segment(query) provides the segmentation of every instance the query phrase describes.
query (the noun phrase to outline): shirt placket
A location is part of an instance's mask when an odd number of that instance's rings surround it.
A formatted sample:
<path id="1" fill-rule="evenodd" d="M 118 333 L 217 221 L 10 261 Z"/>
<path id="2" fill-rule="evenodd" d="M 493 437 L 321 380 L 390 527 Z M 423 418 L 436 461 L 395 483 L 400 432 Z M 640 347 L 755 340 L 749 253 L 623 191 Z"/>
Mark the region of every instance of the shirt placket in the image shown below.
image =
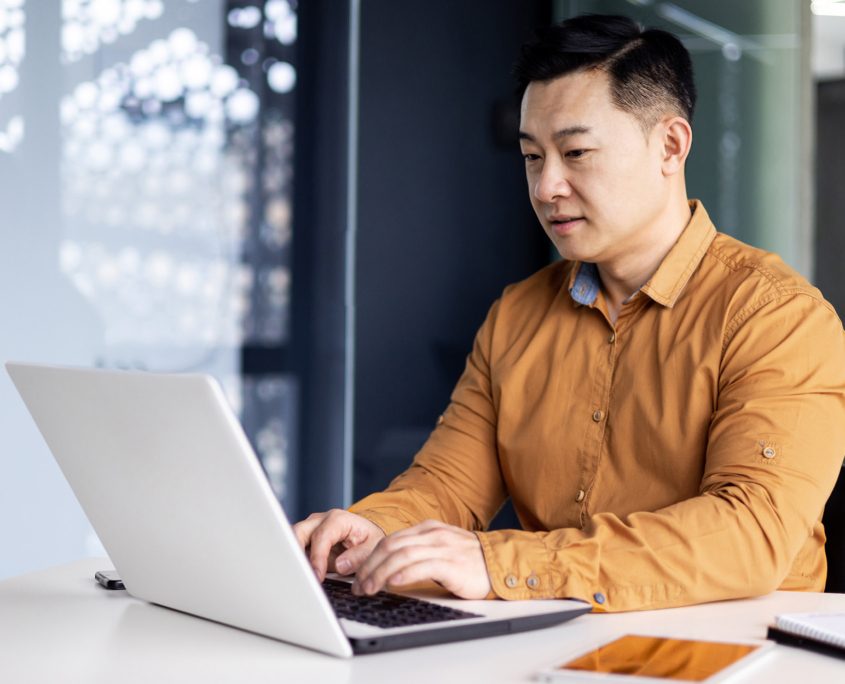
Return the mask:
<path id="1" fill-rule="evenodd" d="M 595 374 L 592 394 L 589 407 L 592 412 L 591 419 L 593 429 L 587 431 L 583 452 L 585 456 L 582 466 L 581 481 L 575 504 L 580 504 L 579 521 L 582 529 L 589 519 L 588 506 L 600 466 L 608 423 L 611 418 L 610 411 L 610 396 L 615 368 L 619 353 L 620 335 L 624 335 L 630 327 L 637 313 L 645 306 L 647 297 L 638 292 L 625 302 L 619 314 L 615 327 L 605 315 L 607 326 L 607 337 L 597 344 L 602 346 L 597 352 Z"/>
<path id="2" fill-rule="evenodd" d="M 587 505 L 590 491 L 595 481 L 598 470 L 608 417 L 609 398 L 613 373 L 617 356 L 617 333 L 603 311 L 596 310 L 596 313 L 601 313 L 606 323 L 606 333 L 601 339 L 596 341 L 595 363 L 593 387 L 589 403 L 583 410 L 590 412 L 589 424 L 582 450 L 583 457 L 579 486 L 574 503 L 580 507 L 579 516 L 580 527 L 584 526 L 588 520 Z"/>

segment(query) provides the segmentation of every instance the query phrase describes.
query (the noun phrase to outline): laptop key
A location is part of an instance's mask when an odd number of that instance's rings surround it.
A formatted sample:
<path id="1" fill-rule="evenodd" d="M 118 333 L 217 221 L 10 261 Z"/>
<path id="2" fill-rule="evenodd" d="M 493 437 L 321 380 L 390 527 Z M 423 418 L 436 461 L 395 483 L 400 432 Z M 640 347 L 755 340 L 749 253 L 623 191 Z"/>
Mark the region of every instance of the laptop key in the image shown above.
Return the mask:
<path id="1" fill-rule="evenodd" d="M 326 579 L 323 583 L 323 587 L 337 616 L 381 628 L 408 626 L 472 618 L 482 616 L 429 602 L 383 591 L 371 596 L 357 596 L 352 594 L 350 583 L 338 580 Z"/>

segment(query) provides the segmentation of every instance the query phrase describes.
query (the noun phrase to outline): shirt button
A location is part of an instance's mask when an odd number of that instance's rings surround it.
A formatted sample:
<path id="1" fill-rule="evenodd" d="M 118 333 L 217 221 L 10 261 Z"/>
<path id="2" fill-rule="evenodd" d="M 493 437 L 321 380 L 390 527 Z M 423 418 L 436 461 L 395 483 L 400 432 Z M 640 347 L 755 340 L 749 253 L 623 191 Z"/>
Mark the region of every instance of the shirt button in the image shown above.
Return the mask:
<path id="1" fill-rule="evenodd" d="M 576 502 L 579 503 L 583 501 L 585 497 L 585 493 L 583 490 L 579 490 L 579 491 L 575 499 Z"/>
<path id="2" fill-rule="evenodd" d="M 597 604 L 604 604 L 606 599 L 604 595 L 601 593 L 596 592 L 593 596 L 594 600 Z"/>
<path id="3" fill-rule="evenodd" d="M 436 421 L 436 425 L 438 426 L 442 424 L 444 421 L 444 417 L 441 413 L 441 415 L 439 415 Z"/>
<path id="4" fill-rule="evenodd" d="M 763 456 L 768 459 L 774 458 L 776 454 L 775 450 L 771 447 L 768 447 L 763 450 Z"/>
<path id="5" fill-rule="evenodd" d="M 614 343 L 616 338 L 615 333 L 611 333 L 608 339 L 608 343 L 612 344 Z"/>
<path id="6" fill-rule="evenodd" d="M 536 576 L 532 574 L 527 580 L 527 584 L 529 588 L 534 589 L 538 588 L 540 584 L 540 580 Z"/>
<path id="7" fill-rule="evenodd" d="M 512 588 L 516 586 L 517 584 L 517 578 L 513 575 L 509 575 L 505 578 L 505 582 L 508 587 Z"/>
<path id="8" fill-rule="evenodd" d="M 601 421 L 603 417 L 603 412 L 600 410 L 596 410 L 598 411 L 595 411 L 592 417 L 595 422 L 599 422 Z"/>

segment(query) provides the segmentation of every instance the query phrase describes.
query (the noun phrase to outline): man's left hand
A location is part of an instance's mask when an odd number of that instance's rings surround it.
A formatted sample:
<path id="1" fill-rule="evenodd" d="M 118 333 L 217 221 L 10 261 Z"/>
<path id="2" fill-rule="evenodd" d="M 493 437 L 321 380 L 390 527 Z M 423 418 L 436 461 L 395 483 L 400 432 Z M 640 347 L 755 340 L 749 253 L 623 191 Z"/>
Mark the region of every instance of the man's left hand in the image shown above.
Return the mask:
<path id="1" fill-rule="evenodd" d="M 457 596 L 467 599 L 483 599 L 488 596 L 491 586 L 481 545 L 477 536 L 472 532 L 434 520 L 427 520 L 411 527 L 394 533 L 380 541 L 372 553 L 358 570 L 352 589 L 353 593 L 372 595 L 389 585 L 399 587 L 425 580 L 433 580 Z"/>

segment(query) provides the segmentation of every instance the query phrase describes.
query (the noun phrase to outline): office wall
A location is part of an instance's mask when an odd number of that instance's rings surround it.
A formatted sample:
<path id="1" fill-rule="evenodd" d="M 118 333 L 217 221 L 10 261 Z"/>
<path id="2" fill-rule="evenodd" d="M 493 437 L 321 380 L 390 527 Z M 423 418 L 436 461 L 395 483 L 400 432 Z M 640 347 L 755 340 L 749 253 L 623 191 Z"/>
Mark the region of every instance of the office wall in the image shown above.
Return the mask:
<path id="1" fill-rule="evenodd" d="M 244 167 L 228 145 L 227 133 L 242 136 L 256 112 L 227 105 L 234 93 L 254 102 L 237 77 L 204 101 L 217 111 L 198 112 L 186 104 L 188 92 L 211 94 L 209 86 L 180 77 L 183 62 L 194 57 L 201 76 L 225 70 L 226 3 L 220 0 L 127 3 L 63 4 L 48 0 L 31 0 L 5 9 L 2 37 L 6 49 L 0 91 L 0 359 L 78 365 L 211 373 L 223 381 L 237 409 L 242 403 L 238 346 L 252 302 L 241 267 L 243 200 Z M 0 376 L 0 578 L 104 552 L 4 371 Z M 159 68 L 167 78 L 147 78 Z M 10 59 L 18 79 L 9 78 Z"/>
<path id="2" fill-rule="evenodd" d="M 340 505 L 343 499 L 344 283 L 346 212 L 347 94 L 350 3 L 222 0 L 146 0 L 106 3 L 22 0 L 1 5 L 0 79 L 0 359 L 169 372 L 205 372 L 220 380 L 281 502 L 293 519 L 303 510 Z M 104 552 L 4 371 L 0 376 L 0 578 Z M 300 70 L 298 35 L 306 35 Z"/>
<path id="3" fill-rule="evenodd" d="M 0 152 L 0 294 L 0 359 L 92 365 L 103 334 L 101 322 L 84 299 L 58 271 L 58 248 L 62 234 L 59 181 L 60 134 L 58 105 L 63 84 L 59 63 L 61 19 L 59 12 L 44 11 L 40 21 L 30 19 L 51 3 L 37 0 L 24 6 L 30 20 L 25 24 L 27 51 L 21 65 L 19 86 L 0 101 L 4 118 L 20 116 L 25 124 L 25 136 L 12 152 Z M 0 374 L 0 578 L 86 556 L 97 541 L 87 544 L 92 530 L 4 370 Z"/>
<path id="4" fill-rule="evenodd" d="M 548 3 L 474 0 L 408 3 L 385 0 L 366 0 L 362 5 L 361 30 L 359 198 L 357 262 L 355 404 L 355 499 L 381 488 L 408 465 L 444 409 L 487 310 L 507 284 L 523 279 L 550 261 L 548 242 L 530 207 L 524 175 L 524 165 L 515 139 L 497 144 L 493 129 L 495 103 L 511 96 L 516 86 L 509 73 L 520 45 L 530 38 L 535 25 L 550 20 Z"/>

